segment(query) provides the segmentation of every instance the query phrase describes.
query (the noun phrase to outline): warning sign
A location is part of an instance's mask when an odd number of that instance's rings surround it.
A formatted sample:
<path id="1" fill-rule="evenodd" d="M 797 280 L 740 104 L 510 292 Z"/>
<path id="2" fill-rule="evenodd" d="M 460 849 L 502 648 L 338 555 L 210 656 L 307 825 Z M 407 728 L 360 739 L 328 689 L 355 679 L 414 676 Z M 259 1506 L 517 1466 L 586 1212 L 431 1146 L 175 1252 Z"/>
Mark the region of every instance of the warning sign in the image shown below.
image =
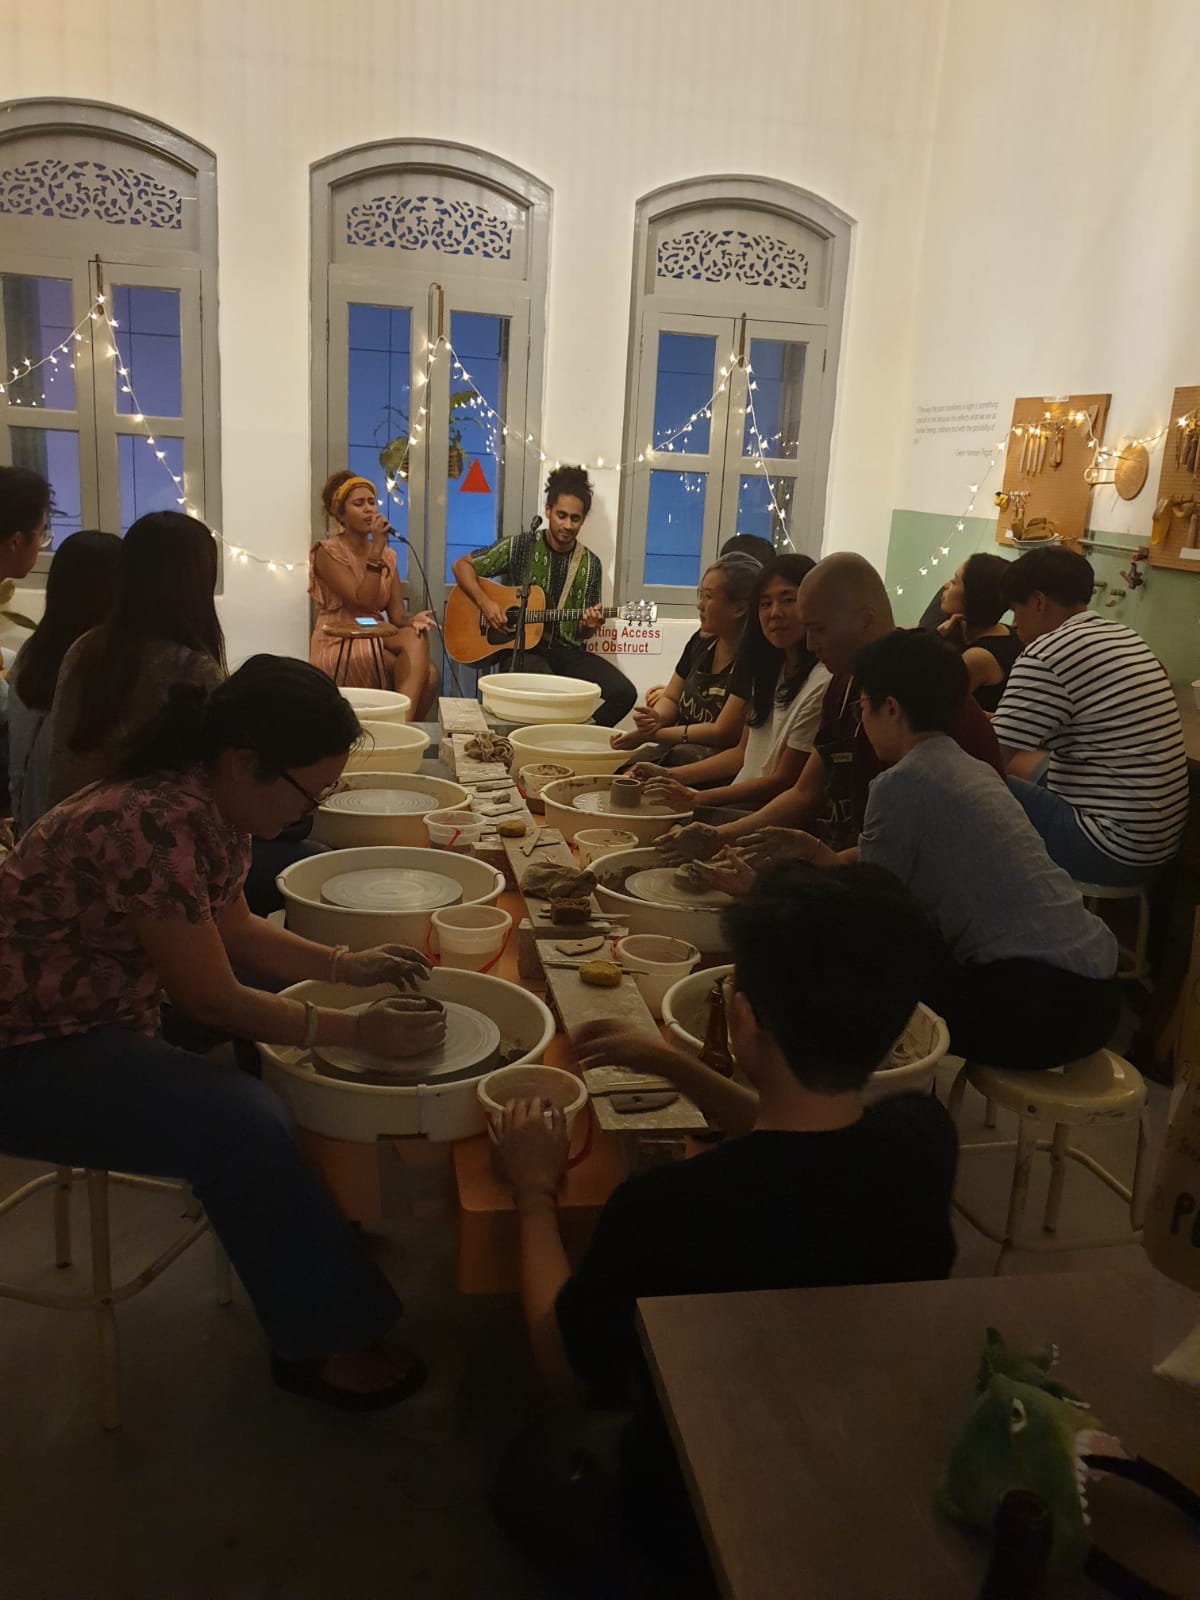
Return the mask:
<path id="1" fill-rule="evenodd" d="M 608 622 L 585 643 L 589 651 L 605 656 L 661 656 L 663 645 L 662 627 L 657 625 L 640 625 L 617 620 Z"/>

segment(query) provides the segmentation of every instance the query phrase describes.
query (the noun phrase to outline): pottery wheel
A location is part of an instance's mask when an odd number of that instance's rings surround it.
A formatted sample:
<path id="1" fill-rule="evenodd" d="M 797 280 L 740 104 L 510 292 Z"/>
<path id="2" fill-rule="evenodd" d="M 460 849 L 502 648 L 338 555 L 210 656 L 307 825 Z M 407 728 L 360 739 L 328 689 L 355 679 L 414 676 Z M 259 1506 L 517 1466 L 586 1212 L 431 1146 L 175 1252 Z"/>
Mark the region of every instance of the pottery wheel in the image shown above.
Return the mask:
<path id="1" fill-rule="evenodd" d="M 385 814 L 402 815 L 421 815 L 438 808 L 439 802 L 426 792 L 403 789 L 358 788 L 339 792 L 329 797 L 323 804 L 323 808 L 346 813 L 377 815 Z"/>
<path id="2" fill-rule="evenodd" d="M 573 808 L 578 811 L 618 818 L 641 816 L 658 817 L 684 815 L 666 804 L 646 802 L 643 798 L 636 807 L 615 805 L 609 790 L 589 790 L 577 795 L 573 802 Z"/>
<path id="3" fill-rule="evenodd" d="M 413 913 L 427 912 L 460 902 L 463 892 L 462 886 L 454 879 L 441 873 L 410 869 L 375 868 L 339 874 L 328 879 L 321 885 L 321 899 L 326 904 L 362 911 Z"/>
<path id="4" fill-rule="evenodd" d="M 314 1067 L 319 1073 L 354 1081 L 396 1084 L 406 1086 L 435 1082 L 439 1084 L 472 1078 L 492 1069 L 499 1059 L 501 1043 L 500 1027 L 483 1013 L 458 1003 L 443 1002 L 446 1024 L 446 1039 L 438 1048 L 425 1054 L 395 1060 L 373 1056 L 349 1047 L 314 1045 L 312 1053 Z M 353 1014 L 366 1010 L 366 1006 L 348 1008 Z"/>
<path id="5" fill-rule="evenodd" d="M 695 890 L 683 887 L 676 880 L 676 870 L 673 866 L 640 870 L 631 874 L 626 881 L 625 891 L 634 897 L 653 904 L 676 907 L 707 908 L 718 908 L 732 903 L 732 897 L 723 891 L 712 889 Z"/>

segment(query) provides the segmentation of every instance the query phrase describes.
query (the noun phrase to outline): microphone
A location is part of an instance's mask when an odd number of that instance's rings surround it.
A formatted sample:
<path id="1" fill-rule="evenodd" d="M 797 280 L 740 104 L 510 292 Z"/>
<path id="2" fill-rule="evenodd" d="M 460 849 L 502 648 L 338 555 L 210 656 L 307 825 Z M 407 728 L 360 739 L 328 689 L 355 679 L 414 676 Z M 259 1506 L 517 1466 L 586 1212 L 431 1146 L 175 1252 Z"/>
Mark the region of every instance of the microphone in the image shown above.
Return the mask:
<path id="1" fill-rule="evenodd" d="M 532 534 L 537 532 L 543 524 L 543 518 L 541 514 L 536 514 L 531 520 L 528 531 Z"/>

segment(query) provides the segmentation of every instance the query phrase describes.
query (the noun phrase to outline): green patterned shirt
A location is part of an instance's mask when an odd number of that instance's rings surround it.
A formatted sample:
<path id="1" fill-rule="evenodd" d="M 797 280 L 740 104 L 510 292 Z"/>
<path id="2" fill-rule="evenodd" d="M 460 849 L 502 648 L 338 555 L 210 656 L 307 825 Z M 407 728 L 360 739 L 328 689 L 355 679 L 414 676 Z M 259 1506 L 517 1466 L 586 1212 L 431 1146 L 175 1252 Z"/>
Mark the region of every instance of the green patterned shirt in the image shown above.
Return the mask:
<path id="1" fill-rule="evenodd" d="M 552 551 L 540 532 L 534 535 L 524 532 L 473 553 L 471 559 L 476 575 L 515 587 L 527 581 L 545 590 L 547 609 L 582 610 L 601 603 L 601 562 L 596 554 L 586 549 L 578 565 L 567 596 L 560 599 L 573 553 Z M 569 644 L 580 645 L 578 620 L 572 620 L 547 626 L 544 637 L 548 643 L 557 637 Z"/>

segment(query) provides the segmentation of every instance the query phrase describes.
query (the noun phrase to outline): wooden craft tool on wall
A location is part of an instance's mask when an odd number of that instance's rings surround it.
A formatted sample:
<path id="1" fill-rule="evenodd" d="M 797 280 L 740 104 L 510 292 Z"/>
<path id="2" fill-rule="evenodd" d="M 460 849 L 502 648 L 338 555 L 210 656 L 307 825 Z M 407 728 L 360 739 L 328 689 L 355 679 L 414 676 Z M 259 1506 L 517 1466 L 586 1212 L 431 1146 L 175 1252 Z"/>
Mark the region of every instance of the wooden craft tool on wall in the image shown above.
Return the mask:
<path id="1" fill-rule="evenodd" d="M 1149 559 L 1151 566 L 1200 573 L 1200 386 L 1185 386 L 1174 390 L 1169 431 L 1164 442 L 1158 491 L 1153 513 Z"/>
<path id="2" fill-rule="evenodd" d="M 1091 473 L 1098 445 L 1102 440 L 1111 396 L 1106 394 L 1082 394 L 1056 398 L 1030 397 L 1016 399 L 1005 459 L 1003 485 L 995 500 L 998 510 L 996 541 L 1010 548 L 1030 548 L 1052 536 L 1075 541 L 1087 531 L 1091 501 Z M 1041 532 L 1041 540 L 1022 541 L 1017 534 Z"/>

